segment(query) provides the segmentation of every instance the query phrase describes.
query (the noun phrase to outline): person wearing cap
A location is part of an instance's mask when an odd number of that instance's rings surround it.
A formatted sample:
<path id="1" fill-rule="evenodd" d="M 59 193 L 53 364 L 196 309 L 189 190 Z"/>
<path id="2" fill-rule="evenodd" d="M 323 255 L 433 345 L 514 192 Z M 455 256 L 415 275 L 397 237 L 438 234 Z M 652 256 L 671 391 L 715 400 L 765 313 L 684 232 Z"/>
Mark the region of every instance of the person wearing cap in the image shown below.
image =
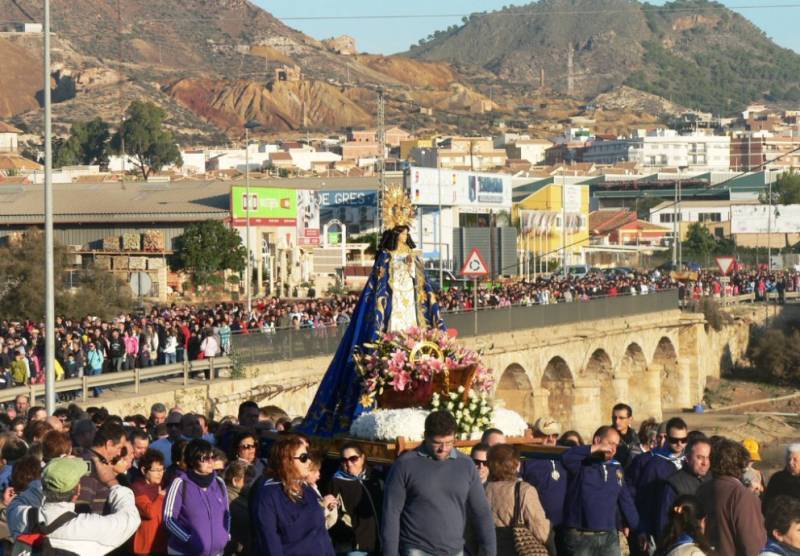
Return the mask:
<path id="1" fill-rule="evenodd" d="M 766 482 L 765 478 L 762 472 L 755 467 L 755 463 L 760 462 L 761 458 L 759 451 L 759 444 L 754 438 L 747 438 L 741 442 L 749 455 L 749 460 L 741 481 L 756 495 L 760 496 L 764 493 Z"/>
<path id="2" fill-rule="evenodd" d="M 536 488 L 547 517 L 554 529 L 560 527 L 563 517 L 563 509 L 567 486 L 567 472 L 556 453 L 552 458 L 535 458 L 527 459 L 522 462 L 521 478 Z M 542 439 L 543 446 L 555 446 L 561 431 L 560 424 L 552 418 L 542 417 L 535 422 L 533 427 L 534 437 Z"/>
<path id="3" fill-rule="evenodd" d="M 166 424 L 168 433 L 168 437 L 155 440 L 149 447 L 160 451 L 164 456 L 164 463 L 165 467 L 169 467 L 172 463 L 171 453 L 173 443 L 177 440 L 181 438 L 181 424 L 183 416 L 181 412 L 175 411 L 171 411 L 166 420 Z"/>
<path id="4" fill-rule="evenodd" d="M 772 503 L 777 496 L 782 495 L 790 496 L 800 500 L 800 443 L 793 443 L 788 445 L 786 449 L 785 465 L 784 469 L 773 474 L 768 483 L 763 499 L 763 503 L 764 513 L 768 512 Z"/>
<path id="5" fill-rule="evenodd" d="M 51 460 L 43 470 L 41 481 L 43 497 L 42 505 L 34 512 L 27 510 L 26 517 L 33 521 L 34 516 L 39 526 L 48 526 L 65 514 L 72 513 L 76 515 L 47 535 L 52 548 L 84 556 L 105 555 L 126 542 L 135 532 L 140 524 L 140 518 L 131 489 L 118 484 L 113 467 L 97 459 L 90 463 L 80 458 L 63 457 Z M 80 481 L 91 472 L 93 466 L 94 472 L 109 490 L 108 507 L 108 515 L 85 513 L 76 514 L 75 503 L 80 493 Z"/>

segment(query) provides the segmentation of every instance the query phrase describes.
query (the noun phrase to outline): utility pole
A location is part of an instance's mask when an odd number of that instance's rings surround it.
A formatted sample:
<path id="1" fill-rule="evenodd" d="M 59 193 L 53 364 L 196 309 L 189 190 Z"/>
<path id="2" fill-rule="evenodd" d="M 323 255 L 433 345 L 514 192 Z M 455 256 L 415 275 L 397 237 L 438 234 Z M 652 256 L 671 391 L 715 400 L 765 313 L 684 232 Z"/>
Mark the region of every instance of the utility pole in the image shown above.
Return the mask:
<path id="1" fill-rule="evenodd" d="M 771 270 L 771 240 L 772 218 L 772 181 L 771 176 L 768 179 L 768 211 L 769 209 L 768 217 L 767 246 L 768 256 L 767 259 L 767 278 Z M 769 293 L 765 288 L 765 329 L 768 323 Z"/>
<path id="2" fill-rule="evenodd" d="M 54 272 L 52 168 L 52 123 L 51 119 L 50 48 L 50 9 L 49 0 L 44 0 L 44 20 L 43 24 L 44 54 L 44 78 L 43 89 L 45 110 L 44 121 L 45 149 L 45 173 L 44 196 L 45 220 L 45 308 L 46 312 L 45 331 L 45 368 L 46 372 L 45 397 L 45 402 L 47 413 L 52 416 L 55 406 L 55 343 Z M 32 398 L 31 405 L 35 404 Z"/>
<path id="3" fill-rule="evenodd" d="M 246 123 L 245 128 L 245 156 L 246 166 L 245 170 L 246 192 L 246 201 L 245 205 L 246 219 L 246 249 L 247 253 L 246 262 L 246 288 L 247 308 L 248 320 L 252 313 L 252 287 L 251 250 L 250 205 L 251 207 L 249 168 L 249 127 Z"/>
<path id="4" fill-rule="evenodd" d="M 561 232 L 562 254 L 562 267 L 565 279 L 567 276 L 567 262 L 566 239 L 566 177 L 563 165 L 561 170 L 562 178 L 561 196 L 562 212 Z"/>
<path id="5" fill-rule="evenodd" d="M 573 96 L 574 90 L 574 77 L 573 54 L 573 47 L 572 43 L 570 43 L 567 54 L 567 96 Z"/>
<path id="6" fill-rule="evenodd" d="M 385 187 L 385 123 L 384 90 L 380 86 L 377 90 L 378 95 L 377 106 L 377 139 L 379 146 L 378 168 L 379 176 L 379 190 L 376 196 L 376 208 L 375 225 L 377 237 L 376 242 L 380 241 L 380 235 L 382 227 L 381 203 L 383 194 Z"/>
<path id="7" fill-rule="evenodd" d="M 674 187 L 673 217 L 673 234 L 672 257 L 672 268 L 674 271 L 678 271 L 677 264 L 677 254 L 678 232 L 677 221 L 678 223 L 678 195 L 677 182 Z"/>
<path id="8" fill-rule="evenodd" d="M 678 217 L 679 221 L 677 225 L 678 227 L 678 269 L 682 271 L 682 243 L 681 239 L 682 235 L 681 225 L 682 215 L 682 203 L 681 176 L 682 168 L 678 167 L 677 186 L 678 210 Z"/>

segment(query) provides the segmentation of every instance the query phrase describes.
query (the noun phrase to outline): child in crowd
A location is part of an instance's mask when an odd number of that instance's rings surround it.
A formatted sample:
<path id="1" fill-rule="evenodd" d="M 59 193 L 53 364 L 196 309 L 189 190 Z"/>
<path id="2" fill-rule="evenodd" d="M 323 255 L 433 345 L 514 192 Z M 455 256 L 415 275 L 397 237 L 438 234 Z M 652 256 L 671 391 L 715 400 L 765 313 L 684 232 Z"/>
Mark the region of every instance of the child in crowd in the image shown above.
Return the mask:
<path id="1" fill-rule="evenodd" d="M 800 500 L 790 496 L 777 496 L 768 507 L 765 518 L 765 523 L 769 538 L 767 545 L 759 556 L 800 556 Z"/>
<path id="2" fill-rule="evenodd" d="M 319 499 L 320 504 L 323 508 L 325 512 L 325 525 L 328 530 L 338 521 L 338 513 L 337 509 L 338 505 L 336 498 L 331 495 L 322 496 L 318 487 L 318 483 L 320 478 L 322 459 L 321 454 L 315 453 L 310 456 L 309 473 L 306 477 L 306 484 L 313 488 Z"/>

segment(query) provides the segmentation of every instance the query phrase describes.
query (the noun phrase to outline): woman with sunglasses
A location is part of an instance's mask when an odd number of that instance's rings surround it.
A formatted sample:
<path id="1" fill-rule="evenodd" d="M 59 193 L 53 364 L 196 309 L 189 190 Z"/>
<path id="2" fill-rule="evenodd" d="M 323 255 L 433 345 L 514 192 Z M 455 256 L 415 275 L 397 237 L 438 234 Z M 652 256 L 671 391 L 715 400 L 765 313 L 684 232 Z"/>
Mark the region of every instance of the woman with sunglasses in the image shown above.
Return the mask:
<path id="1" fill-rule="evenodd" d="M 178 471 L 176 476 L 169 489 L 164 506 L 164 522 L 169 532 L 168 549 L 169 554 L 181 555 L 214 556 L 222 554 L 229 539 L 230 527 L 230 517 L 227 492 L 223 479 L 217 476 L 214 470 L 215 457 L 211 443 L 201 439 L 194 439 L 187 444 L 183 458 L 187 471 Z"/>
<path id="2" fill-rule="evenodd" d="M 231 462 L 240 461 L 247 464 L 251 469 L 248 475 L 248 479 L 244 487 L 246 489 L 250 487 L 255 479 L 262 476 L 264 471 L 264 463 L 258 456 L 259 445 L 255 435 L 251 432 L 245 431 L 240 431 L 234 436 L 234 440 L 232 444 L 233 449 L 229 456 Z"/>
<path id="3" fill-rule="evenodd" d="M 380 553 L 379 532 L 383 494 L 383 483 L 367 467 L 365 454 L 358 443 L 347 442 L 341 448 L 341 466 L 332 479 L 329 490 L 331 494 L 339 500 L 339 519 L 330 531 L 337 555 L 361 556 Z"/>
<path id="4" fill-rule="evenodd" d="M 301 435 L 287 434 L 279 437 L 272 446 L 268 463 L 267 476 L 256 482 L 250 510 L 255 545 L 251 553 L 266 556 L 304 556 L 309 555 L 334 556 L 333 546 L 325 526 L 324 510 L 320 504 L 316 492 L 305 482 L 309 472 L 309 441 Z"/>

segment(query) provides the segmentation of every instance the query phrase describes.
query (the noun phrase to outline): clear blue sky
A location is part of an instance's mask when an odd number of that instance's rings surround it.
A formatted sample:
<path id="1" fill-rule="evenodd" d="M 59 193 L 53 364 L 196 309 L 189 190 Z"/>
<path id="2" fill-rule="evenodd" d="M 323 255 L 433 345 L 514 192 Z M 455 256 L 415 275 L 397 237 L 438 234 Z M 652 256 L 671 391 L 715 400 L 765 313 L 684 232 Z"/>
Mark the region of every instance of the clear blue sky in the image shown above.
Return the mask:
<path id="1" fill-rule="evenodd" d="M 409 46 L 438 29 L 442 29 L 460 22 L 460 16 L 398 19 L 328 19 L 306 20 L 290 18 L 315 17 L 341 17 L 364 15 L 447 14 L 467 14 L 471 12 L 493 10 L 508 4 L 520 5 L 525 2 L 518 0 L 439 0 L 435 3 L 425 0 L 406 0 L 402 3 L 383 0 L 309 0 L 302 2 L 294 0 L 252 0 L 257 4 L 281 19 L 288 25 L 319 39 L 344 34 L 352 35 L 357 41 L 359 51 L 374 53 L 391 54 L 407 50 Z M 790 0 L 722 0 L 723 4 L 733 8 L 749 19 L 780 45 L 800 52 L 800 34 L 797 29 L 800 18 L 800 7 L 776 7 L 782 4 L 798 6 L 798 2 Z M 665 0 L 650 0 L 652 4 L 663 4 Z"/>

